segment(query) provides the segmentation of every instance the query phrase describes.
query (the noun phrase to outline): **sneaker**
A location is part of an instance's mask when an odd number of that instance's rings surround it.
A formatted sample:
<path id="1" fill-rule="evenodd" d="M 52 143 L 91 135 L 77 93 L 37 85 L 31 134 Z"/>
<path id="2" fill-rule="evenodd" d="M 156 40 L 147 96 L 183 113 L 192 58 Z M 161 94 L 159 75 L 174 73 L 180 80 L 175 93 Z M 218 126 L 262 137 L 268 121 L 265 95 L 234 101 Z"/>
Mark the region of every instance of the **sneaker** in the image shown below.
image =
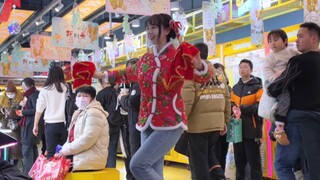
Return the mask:
<path id="1" fill-rule="evenodd" d="M 215 168 L 212 170 L 210 172 L 211 177 L 215 180 L 226 180 L 226 178 L 224 174 L 224 172 L 221 167 L 216 167 L 218 168 Z"/>
<path id="2" fill-rule="evenodd" d="M 286 146 L 290 144 L 290 143 L 285 132 L 284 131 L 280 132 L 279 132 L 275 130 L 273 136 L 274 134 L 274 136 L 276 139 L 277 143 L 279 143 L 281 145 Z"/>

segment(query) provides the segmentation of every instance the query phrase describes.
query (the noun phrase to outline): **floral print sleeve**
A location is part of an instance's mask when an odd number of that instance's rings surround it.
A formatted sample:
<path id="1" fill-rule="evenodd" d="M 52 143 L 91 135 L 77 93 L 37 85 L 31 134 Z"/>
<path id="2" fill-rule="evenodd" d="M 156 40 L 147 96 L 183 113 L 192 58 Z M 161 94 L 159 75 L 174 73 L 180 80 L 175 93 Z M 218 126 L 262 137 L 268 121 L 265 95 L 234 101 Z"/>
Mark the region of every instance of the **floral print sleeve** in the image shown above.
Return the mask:
<path id="1" fill-rule="evenodd" d="M 123 83 L 136 82 L 137 80 L 137 68 L 139 63 L 135 63 L 137 64 L 132 65 L 129 67 L 125 69 L 119 70 L 108 71 L 106 77 L 108 80 L 109 81 L 114 81 L 118 83 Z"/>

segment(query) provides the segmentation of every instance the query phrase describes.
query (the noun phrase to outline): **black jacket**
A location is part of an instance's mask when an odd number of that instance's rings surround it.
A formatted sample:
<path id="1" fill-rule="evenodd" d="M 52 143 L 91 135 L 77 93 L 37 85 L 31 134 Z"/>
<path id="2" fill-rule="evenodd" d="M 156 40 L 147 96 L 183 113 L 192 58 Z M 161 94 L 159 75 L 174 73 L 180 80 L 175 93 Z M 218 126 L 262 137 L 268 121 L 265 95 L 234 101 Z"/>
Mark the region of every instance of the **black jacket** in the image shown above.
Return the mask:
<path id="1" fill-rule="evenodd" d="M 109 119 L 114 117 L 114 112 L 111 106 L 111 101 L 113 100 L 113 96 L 115 92 L 116 94 L 116 89 L 112 87 L 106 87 L 104 88 L 98 92 L 97 97 L 96 95 L 96 100 L 100 102 L 105 111 L 106 111 L 110 114 L 109 115 L 107 118 L 109 123 Z M 110 123 L 109 124 L 110 126 Z"/>
<path id="2" fill-rule="evenodd" d="M 140 104 L 140 100 L 141 92 L 138 83 L 133 83 L 130 89 L 130 95 L 126 96 L 122 96 L 120 103 L 121 107 L 128 111 L 128 117 L 130 121 L 132 121 L 133 124 L 136 124 L 138 121 L 139 112 Z"/>
<path id="3" fill-rule="evenodd" d="M 252 79 L 248 82 L 244 83 L 240 78 L 238 82 L 238 83 L 233 86 L 231 96 L 231 102 L 236 105 L 240 106 L 241 112 L 242 125 L 243 129 L 242 128 L 243 137 L 248 138 L 262 138 L 262 130 L 263 120 L 262 118 L 258 116 L 258 110 L 259 102 L 263 92 L 262 87 L 261 81 L 259 81 L 256 77 L 252 76 Z"/>
<path id="4" fill-rule="evenodd" d="M 39 92 L 40 91 L 36 90 L 29 96 L 27 101 L 26 103 L 27 109 L 22 110 L 22 115 L 25 116 L 26 116 L 26 120 L 24 124 L 24 127 L 21 127 L 21 143 L 23 144 L 34 145 L 39 144 L 43 130 L 44 123 L 43 118 L 43 116 L 41 116 L 39 123 L 39 134 L 37 137 L 33 135 L 34 119 L 35 114 L 36 110 L 36 103 L 38 98 Z"/>

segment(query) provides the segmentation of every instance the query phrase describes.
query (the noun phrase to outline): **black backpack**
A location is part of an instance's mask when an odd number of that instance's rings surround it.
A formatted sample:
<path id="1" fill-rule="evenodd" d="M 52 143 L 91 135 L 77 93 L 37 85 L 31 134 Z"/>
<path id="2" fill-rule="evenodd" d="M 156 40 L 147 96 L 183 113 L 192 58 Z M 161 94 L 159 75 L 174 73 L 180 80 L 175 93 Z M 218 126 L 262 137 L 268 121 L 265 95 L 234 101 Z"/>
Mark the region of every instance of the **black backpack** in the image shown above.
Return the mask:
<path id="1" fill-rule="evenodd" d="M 120 126 L 124 124 L 126 120 L 127 115 L 122 115 L 120 112 L 120 103 L 118 101 L 118 95 L 120 94 L 115 91 L 117 90 L 113 90 L 111 99 L 110 99 L 107 110 L 108 110 L 109 114 L 109 116 L 107 117 L 109 124 L 116 126 Z"/>
<path id="2" fill-rule="evenodd" d="M 67 96 L 65 106 L 65 118 L 66 128 L 68 128 L 71 122 L 73 113 L 78 109 L 78 108 L 75 103 L 76 102 L 75 98 L 76 100 L 76 94 L 72 92 L 72 88 L 70 83 L 68 83 L 67 86 Z"/>

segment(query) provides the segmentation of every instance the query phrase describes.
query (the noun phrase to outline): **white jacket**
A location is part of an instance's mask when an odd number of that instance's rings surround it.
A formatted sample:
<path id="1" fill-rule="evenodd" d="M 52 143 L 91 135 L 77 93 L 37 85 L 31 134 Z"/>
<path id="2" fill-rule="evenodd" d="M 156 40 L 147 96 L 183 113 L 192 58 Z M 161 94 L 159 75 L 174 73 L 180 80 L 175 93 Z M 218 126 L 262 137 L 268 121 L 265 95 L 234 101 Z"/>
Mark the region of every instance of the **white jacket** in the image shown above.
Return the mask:
<path id="1" fill-rule="evenodd" d="M 267 83 L 269 83 L 273 82 L 276 78 L 280 76 L 283 71 L 285 70 L 287 65 L 290 58 L 294 56 L 299 55 L 299 52 L 291 48 L 286 47 L 286 48 L 276 53 L 274 52 L 270 52 L 269 54 L 266 58 L 265 63 L 264 61 L 263 72 L 264 80 L 269 82 Z"/>
<path id="2" fill-rule="evenodd" d="M 69 132 L 67 142 L 62 146 L 61 152 L 66 155 L 73 155 L 73 171 L 82 170 L 95 170 L 104 169 L 106 164 L 108 154 L 109 138 L 109 126 L 107 120 L 108 113 L 106 112 L 98 101 L 94 100 L 82 111 L 78 110 L 73 114 L 71 123 L 70 128 L 74 125 L 74 142 L 69 143 L 70 130 Z"/>

